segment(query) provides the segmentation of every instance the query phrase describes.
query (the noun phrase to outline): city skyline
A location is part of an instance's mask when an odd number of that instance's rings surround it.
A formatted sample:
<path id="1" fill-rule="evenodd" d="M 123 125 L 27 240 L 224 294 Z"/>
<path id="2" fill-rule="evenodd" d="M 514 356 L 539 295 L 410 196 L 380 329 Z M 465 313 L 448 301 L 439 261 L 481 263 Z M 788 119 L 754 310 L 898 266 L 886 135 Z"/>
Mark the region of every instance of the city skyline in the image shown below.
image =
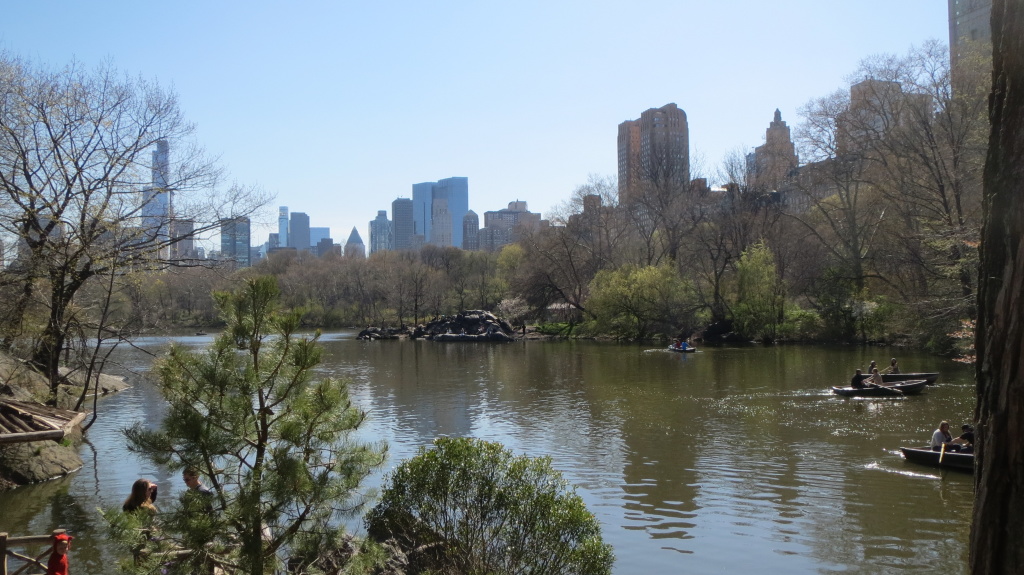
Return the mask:
<path id="1" fill-rule="evenodd" d="M 948 42 L 948 4 L 939 0 L 845 3 L 792 2 L 778 4 L 733 2 L 539 3 L 483 7 L 458 3 L 410 5 L 396 11 L 383 6 L 347 6 L 319 1 L 286 8 L 270 2 L 201 4 L 185 1 L 168 10 L 158 5 L 66 5 L 56 12 L 39 3 L 13 4 L 0 28 L 0 49 L 58 70 L 74 61 L 90 69 L 108 60 L 124 73 L 151 79 L 177 92 L 184 116 L 197 124 L 197 141 L 222 160 L 231 180 L 261 186 L 277 197 L 252 222 L 254 241 L 262 242 L 275 230 L 278 205 L 314 212 L 316 223 L 343 235 L 354 226 L 367 238 L 367 223 L 396 198 L 408 195 L 409 185 L 452 173 L 473 181 L 473 208 L 478 214 L 520 199 L 545 216 L 592 175 L 616 175 L 616 126 L 644 110 L 674 102 L 688 115 L 692 177 L 716 176 L 717 167 L 730 152 L 748 153 L 764 142 L 765 125 L 777 108 L 791 127 L 800 125 L 799 107 L 812 99 L 850 86 L 846 79 L 860 60 L 879 53 L 903 54 L 930 39 Z M 638 22 L 651 13 L 674 23 L 671 34 L 653 34 Z M 83 29 L 109 30 L 86 44 L 76 40 Z M 416 42 L 414 30 L 435 30 L 431 43 Z M 410 91 L 410 86 L 440 86 Z"/>

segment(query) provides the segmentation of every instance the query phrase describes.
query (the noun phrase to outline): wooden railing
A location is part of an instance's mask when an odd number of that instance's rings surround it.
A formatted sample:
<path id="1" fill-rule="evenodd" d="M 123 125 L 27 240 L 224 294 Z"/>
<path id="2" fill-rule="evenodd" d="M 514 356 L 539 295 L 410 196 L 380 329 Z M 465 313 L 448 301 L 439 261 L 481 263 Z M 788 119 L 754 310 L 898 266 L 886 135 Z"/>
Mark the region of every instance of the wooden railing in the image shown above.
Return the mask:
<path id="1" fill-rule="evenodd" d="M 67 532 L 61 528 L 47 535 L 11 537 L 5 532 L 0 533 L 0 571 L 0 575 L 19 575 L 33 566 L 40 567 L 44 573 L 47 569 L 47 565 L 40 561 L 52 552 L 52 544 L 55 540 L 55 536 Z M 35 558 L 15 552 L 10 548 L 39 544 L 50 544 L 42 554 Z M 8 557 L 25 562 L 20 568 L 12 572 L 8 572 Z"/>

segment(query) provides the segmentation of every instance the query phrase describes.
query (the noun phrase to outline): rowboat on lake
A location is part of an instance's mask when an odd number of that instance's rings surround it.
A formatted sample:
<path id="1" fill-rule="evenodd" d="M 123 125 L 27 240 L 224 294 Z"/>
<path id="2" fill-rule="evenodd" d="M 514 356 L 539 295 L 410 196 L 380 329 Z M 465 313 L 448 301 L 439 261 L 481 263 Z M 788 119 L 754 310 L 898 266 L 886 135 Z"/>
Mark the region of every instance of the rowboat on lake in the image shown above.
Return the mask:
<path id="1" fill-rule="evenodd" d="M 922 379 L 902 382 L 882 386 L 870 385 L 864 388 L 842 387 L 831 387 L 832 392 L 838 395 L 849 397 L 893 397 L 907 395 L 915 395 L 921 393 L 927 385 L 927 381 Z"/>
<path id="2" fill-rule="evenodd" d="M 973 472 L 974 466 L 974 453 L 947 452 L 934 451 L 929 447 L 901 447 L 900 450 L 907 461 L 935 467 L 949 468 Z"/>
<path id="3" fill-rule="evenodd" d="M 694 347 L 690 347 L 682 348 L 673 346 L 669 346 L 668 349 L 671 351 L 681 353 L 695 353 L 698 349 Z"/>

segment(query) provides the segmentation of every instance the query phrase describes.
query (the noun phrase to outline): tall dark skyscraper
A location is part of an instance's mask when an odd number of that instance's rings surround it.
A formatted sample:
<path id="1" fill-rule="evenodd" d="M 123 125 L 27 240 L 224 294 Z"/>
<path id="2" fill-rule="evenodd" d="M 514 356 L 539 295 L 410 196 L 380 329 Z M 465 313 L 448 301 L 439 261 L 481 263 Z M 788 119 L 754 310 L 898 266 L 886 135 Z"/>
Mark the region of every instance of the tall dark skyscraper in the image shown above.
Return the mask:
<path id="1" fill-rule="evenodd" d="M 463 237 L 461 249 L 473 251 L 479 250 L 479 217 L 474 211 L 469 210 L 463 218 L 462 229 L 463 227 Z"/>
<path id="2" fill-rule="evenodd" d="M 412 189 L 413 215 L 415 226 L 413 233 L 421 235 L 426 240 L 430 239 L 432 210 L 433 190 L 435 182 L 422 182 L 424 183 L 413 184 Z"/>
<path id="3" fill-rule="evenodd" d="M 237 269 L 251 266 L 250 249 L 250 218 L 242 216 L 221 220 L 220 224 L 221 248 L 221 258 L 235 262 Z"/>
<path id="4" fill-rule="evenodd" d="M 414 216 L 414 200 L 406 198 L 398 198 L 393 201 L 392 206 L 392 245 L 394 250 L 410 250 L 413 246 L 413 238 L 416 232 Z"/>
<path id="5" fill-rule="evenodd" d="M 308 214 L 300 212 L 292 212 L 290 217 L 288 235 L 288 247 L 292 247 L 300 251 L 309 251 L 311 246 L 310 226 L 310 222 Z"/>

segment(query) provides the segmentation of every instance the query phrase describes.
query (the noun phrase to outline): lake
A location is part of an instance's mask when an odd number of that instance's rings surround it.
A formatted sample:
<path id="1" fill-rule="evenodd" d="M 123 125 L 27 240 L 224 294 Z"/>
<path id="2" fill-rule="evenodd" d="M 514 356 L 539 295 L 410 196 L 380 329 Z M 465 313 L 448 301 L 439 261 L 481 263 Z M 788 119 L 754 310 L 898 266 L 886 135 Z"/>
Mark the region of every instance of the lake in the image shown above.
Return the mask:
<path id="1" fill-rule="evenodd" d="M 362 439 L 389 442 L 390 460 L 366 485 L 367 490 L 380 485 L 382 475 L 438 436 L 470 436 L 501 442 L 517 453 L 547 457 L 571 481 L 602 524 L 604 539 L 615 548 L 617 574 L 686 573 L 860 573 L 940 571 L 947 575 L 965 574 L 974 485 L 969 474 L 923 467 L 903 461 L 897 447 L 926 444 L 941 419 L 949 420 L 954 431 L 971 419 L 974 407 L 973 367 L 919 353 L 877 347 L 792 345 L 703 348 L 696 354 L 677 354 L 655 346 L 584 342 L 519 342 L 510 344 L 436 343 L 425 341 L 356 341 L 353 332 L 324 333 L 323 374 L 349 380 L 352 399 L 370 415 Z M 99 402 L 100 417 L 83 448 L 84 469 L 60 480 L 0 493 L 0 530 L 17 536 L 68 528 L 76 537 L 70 560 L 75 574 L 111 573 L 114 567 L 97 508 L 119 506 L 136 477 L 155 478 L 165 499 L 184 488 L 181 479 L 126 452 L 120 429 L 138 419 L 155 425 L 164 414 L 164 403 L 143 376 L 152 359 L 142 351 L 160 353 L 172 338 L 154 337 L 137 341 L 140 350 L 119 349 L 117 354 L 135 387 Z M 939 371 L 942 377 L 920 396 L 873 399 L 840 398 L 829 393 L 829 385 L 846 385 L 853 371 L 874 359 L 884 366 L 895 355 L 905 371 Z M 173 338 L 201 349 L 213 335 Z"/>

